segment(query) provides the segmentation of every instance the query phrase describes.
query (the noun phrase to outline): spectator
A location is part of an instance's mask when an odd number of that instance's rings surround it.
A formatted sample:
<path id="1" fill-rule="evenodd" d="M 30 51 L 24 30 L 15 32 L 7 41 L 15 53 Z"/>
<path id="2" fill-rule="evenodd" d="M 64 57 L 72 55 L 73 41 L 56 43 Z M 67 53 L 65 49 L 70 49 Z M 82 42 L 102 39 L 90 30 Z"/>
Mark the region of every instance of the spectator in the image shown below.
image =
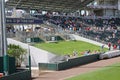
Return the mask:
<path id="1" fill-rule="evenodd" d="M 118 41 L 118 48 L 120 51 L 120 38 Z"/>
<path id="2" fill-rule="evenodd" d="M 111 43 L 109 41 L 108 45 L 110 51 L 111 49 Z"/>
<path id="3" fill-rule="evenodd" d="M 86 50 L 84 54 L 85 56 L 88 55 L 89 55 L 90 50 Z"/>
<path id="4" fill-rule="evenodd" d="M 117 50 L 117 45 L 115 43 L 113 46 L 114 51 L 116 48 Z"/>
<path id="5" fill-rule="evenodd" d="M 76 56 L 77 58 L 78 54 L 76 50 L 75 49 L 73 52 L 73 56 Z"/>
<path id="6" fill-rule="evenodd" d="M 101 47 L 101 52 L 104 52 L 104 45 L 105 47 L 104 43 Z"/>

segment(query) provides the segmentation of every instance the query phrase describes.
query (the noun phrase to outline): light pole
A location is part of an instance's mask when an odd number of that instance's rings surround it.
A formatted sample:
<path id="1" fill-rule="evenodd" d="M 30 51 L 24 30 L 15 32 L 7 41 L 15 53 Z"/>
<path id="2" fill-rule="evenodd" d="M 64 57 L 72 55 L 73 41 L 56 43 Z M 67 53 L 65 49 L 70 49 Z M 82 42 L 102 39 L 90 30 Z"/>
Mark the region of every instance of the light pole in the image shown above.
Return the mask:
<path id="1" fill-rule="evenodd" d="M 2 15 L 1 17 L 2 13 L 2 8 L 1 8 L 2 6 L 2 2 L 0 0 L 0 56 L 4 56 L 3 55 L 2 43 L 3 45 L 2 41 L 3 43 L 2 38 Z"/>
<path id="2" fill-rule="evenodd" d="M 10 74 L 8 72 L 9 69 L 8 68 L 9 60 L 8 62 L 7 49 L 7 44 L 6 31 L 6 22 L 5 9 L 5 0 L 0 0 L 0 15 L 1 13 L 0 17 L 0 21 L 1 33 L 1 44 L 2 50 L 1 48 L 2 52 L 1 50 L 2 53 L 1 53 L 3 57 L 3 64 L 4 74 L 6 75 Z"/>
<path id="3" fill-rule="evenodd" d="M 28 43 L 28 52 L 29 58 L 28 56 L 29 64 L 29 69 L 31 72 L 31 58 L 30 51 L 30 47 Z"/>
<path id="4" fill-rule="evenodd" d="M 29 31 L 26 31 L 26 39 L 25 37 L 28 48 L 28 60 L 29 64 L 28 62 L 30 74 L 31 76 L 31 60 L 30 49 L 29 42 L 31 42 L 30 38 L 27 37 L 27 32 L 29 35 Z"/>

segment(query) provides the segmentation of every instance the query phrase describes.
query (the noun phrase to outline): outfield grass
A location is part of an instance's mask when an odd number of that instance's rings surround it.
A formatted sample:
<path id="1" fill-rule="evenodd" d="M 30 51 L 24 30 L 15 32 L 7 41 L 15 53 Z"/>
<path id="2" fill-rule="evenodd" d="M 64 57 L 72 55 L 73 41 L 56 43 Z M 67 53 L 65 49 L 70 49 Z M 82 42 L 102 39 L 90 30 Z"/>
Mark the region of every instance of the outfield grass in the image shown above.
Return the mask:
<path id="1" fill-rule="evenodd" d="M 65 80 L 119 80 L 120 78 L 120 63 L 118 63 L 116 64 L 111 66 L 105 67 L 96 71 L 90 72 L 85 74 L 79 75 Z"/>
<path id="2" fill-rule="evenodd" d="M 55 54 L 60 55 L 73 54 L 73 52 L 74 50 L 78 52 L 80 56 L 81 51 L 82 52 L 85 52 L 87 50 L 95 51 L 96 50 L 100 50 L 100 46 L 98 46 L 88 43 L 81 41 L 61 41 L 63 42 L 53 43 L 38 43 L 33 46 L 35 46 L 42 49 L 46 50 Z"/>

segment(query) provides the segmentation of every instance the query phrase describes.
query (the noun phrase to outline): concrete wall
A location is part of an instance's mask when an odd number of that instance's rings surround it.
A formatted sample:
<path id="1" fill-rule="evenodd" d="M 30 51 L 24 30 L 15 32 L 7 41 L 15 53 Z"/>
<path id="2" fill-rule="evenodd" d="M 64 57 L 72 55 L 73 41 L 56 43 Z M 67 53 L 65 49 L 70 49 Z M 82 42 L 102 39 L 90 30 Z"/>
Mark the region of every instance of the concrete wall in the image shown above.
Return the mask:
<path id="1" fill-rule="evenodd" d="M 101 11 L 103 14 L 102 16 L 117 16 L 119 14 L 116 13 L 116 9 L 117 11 L 120 9 L 119 5 L 120 7 L 120 0 L 95 0 L 95 2 L 97 2 L 98 7 L 99 5 L 103 7 L 103 9 L 102 8 L 100 9 Z M 99 15 L 98 12 L 96 15 L 100 16 Z M 117 10 L 117 6 L 118 6 L 118 10 Z M 114 7 L 114 8 L 113 9 L 113 7 Z M 108 10 L 108 8 L 109 8 L 109 9 Z M 101 9 L 102 9 L 102 10 L 101 10 Z"/>
<path id="2" fill-rule="evenodd" d="M 30 48 L 31 60 L 31 64 L 33 67 L 37 67 L 38 65 L 38 63 L 49 63 L 52 58 L 56 56 L 55 55 L 49 52 L 45 51 L 41 49 L 39 49 L 35 47 L 29 45 L 28 47 L 28 44 L 20 42 L 19 41 L 8 38 L 8 40 L 7 38 L 8 44 L 12 44 L 19 45 L 24 48 L 28 50 L 28 48 Z M 28 55 L 26 55 L 26 58 L 23 64 L 24 66 L 24 64 L 28 64 Z"/>
<path id="3" fill-rule="evenodd" d="M 85 38 L 74 34 L 70 34 L 76 39 L 74 40 L 79 40 L 87 42 L 95 45 L 100 46 L 105 45 L 106 48 L 108 48 L 108 46 L 104 44 L 100 43 L 96 41 Z"/>

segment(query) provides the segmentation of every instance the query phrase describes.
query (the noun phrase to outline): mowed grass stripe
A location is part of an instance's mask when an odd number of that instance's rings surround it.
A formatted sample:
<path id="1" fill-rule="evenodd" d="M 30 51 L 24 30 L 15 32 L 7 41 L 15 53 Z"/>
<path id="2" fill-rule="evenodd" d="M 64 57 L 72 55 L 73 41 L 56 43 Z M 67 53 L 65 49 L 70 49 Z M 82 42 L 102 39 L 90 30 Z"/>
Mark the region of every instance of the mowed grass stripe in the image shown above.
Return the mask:
<path id="1" fill-rule="evenodd" d="M 99 69 L 95 71 L 84 74 L 80 75 L 67 79 L 65 80 L 119 80 L 120 78 L 120 63 L 118 63 L 116 64 L 102 68 L 103 69 Z"/>

